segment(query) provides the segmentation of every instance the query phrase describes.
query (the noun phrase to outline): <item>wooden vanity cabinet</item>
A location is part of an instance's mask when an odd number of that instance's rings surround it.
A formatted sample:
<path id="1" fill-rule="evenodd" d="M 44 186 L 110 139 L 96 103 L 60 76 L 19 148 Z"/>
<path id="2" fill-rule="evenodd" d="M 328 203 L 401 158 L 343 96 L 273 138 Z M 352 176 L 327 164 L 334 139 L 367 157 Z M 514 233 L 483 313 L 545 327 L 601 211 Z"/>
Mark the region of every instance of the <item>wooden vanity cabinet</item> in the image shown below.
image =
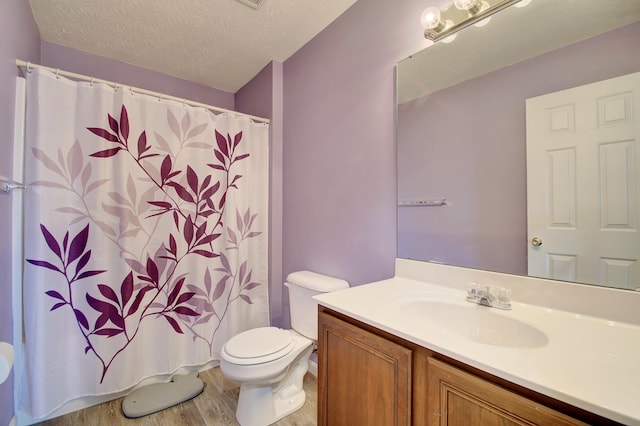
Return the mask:
<path id="1" fill-rule="evenodd" d="M 412 350 L 344 321 L 324 313 L 320 313 L 319 324 L 318 357 L 319 361 L 318 380 L 321 384 L 317 390 L 323 395 L 318 397 L 318 425 L 336 425 L 409 425 L 411 417 L 410 412 Z"/>
<path id="2" fill-rule="evenodd" d="M 555 425 L 617 424 L 593 414 L 537 393 L 451 359 L 320 305 L 318 321 L 318 424 L 335 426 L 386 425 L 483 425 Z"/>

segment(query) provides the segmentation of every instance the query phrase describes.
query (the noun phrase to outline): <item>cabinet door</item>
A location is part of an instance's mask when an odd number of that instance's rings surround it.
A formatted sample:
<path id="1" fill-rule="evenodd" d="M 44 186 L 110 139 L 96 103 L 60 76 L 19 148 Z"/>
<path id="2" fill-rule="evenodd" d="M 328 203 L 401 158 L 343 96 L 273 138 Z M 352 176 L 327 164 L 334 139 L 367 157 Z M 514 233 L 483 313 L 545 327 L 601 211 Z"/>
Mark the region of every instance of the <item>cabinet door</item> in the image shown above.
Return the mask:
<path id="1" fill-rule="evenodd" d="M 462 425 L 466 426 L 475 425 L 489 426 L 496 425 L 506 426 L 511 425 L 586 425 L 581 422 L 482 379 L 433 358 L 428 359 L 428 395 L 429 425 Z"/>
<path id="2" fill-rule="evenodd" d="M 410 421 L 411 375 L 411 350 L 320 311 L 319 316 L 319 338 L 318 355 L 319 359 L 318 424 L 335 426 L 344 425 L 408 425 Z"/>

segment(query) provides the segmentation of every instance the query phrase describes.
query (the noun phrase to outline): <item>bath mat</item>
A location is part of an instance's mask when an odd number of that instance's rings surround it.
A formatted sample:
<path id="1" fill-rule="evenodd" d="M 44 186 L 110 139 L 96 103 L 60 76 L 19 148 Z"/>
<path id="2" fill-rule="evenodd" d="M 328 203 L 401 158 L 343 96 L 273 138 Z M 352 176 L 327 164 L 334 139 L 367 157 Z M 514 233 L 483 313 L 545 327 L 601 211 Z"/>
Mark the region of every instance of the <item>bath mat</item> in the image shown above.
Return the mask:
<path id="1" fill-rule="evenodd" d="M 201 393 L 204 388 L 204 383 L 198 377 L 198 373 L 194 372 L 187 375 L 177 375 L 172 378 L 172 382 L 152 384 L 135 390 L 125 397 L 122 403 L 122 410 L 124 415 L 128 418 L 136 418 L 157 412 L 193 398 Z"/>

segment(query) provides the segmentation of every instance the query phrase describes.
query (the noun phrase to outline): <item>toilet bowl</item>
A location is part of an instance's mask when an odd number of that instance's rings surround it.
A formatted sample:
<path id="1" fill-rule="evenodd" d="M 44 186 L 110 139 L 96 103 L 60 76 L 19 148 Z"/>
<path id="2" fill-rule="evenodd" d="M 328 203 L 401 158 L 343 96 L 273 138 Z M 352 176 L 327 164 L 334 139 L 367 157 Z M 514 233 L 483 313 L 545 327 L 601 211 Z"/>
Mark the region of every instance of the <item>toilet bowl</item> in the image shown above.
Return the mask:
<path id="1" fill-rule="evenodd" d="M 220 368 L 226 378 L 241 385 L 236 414 L 237 421 L 243 426 L 258 426 L 269 425 L 298 410 L 304 405 L 306 396 L 303 387 L 303 379 L 309 367 L 309 360 L 317 339 L 317 304 L 312 296 L 349 287 L 346 281 L 306 271 L 299 271 L 288 275 L 286 285 L 289 289 L 290 309 L 292 330 L 286 330 L 274 327 L 263 327 L 247 330 L 233 337 L 222 347 Z"/>

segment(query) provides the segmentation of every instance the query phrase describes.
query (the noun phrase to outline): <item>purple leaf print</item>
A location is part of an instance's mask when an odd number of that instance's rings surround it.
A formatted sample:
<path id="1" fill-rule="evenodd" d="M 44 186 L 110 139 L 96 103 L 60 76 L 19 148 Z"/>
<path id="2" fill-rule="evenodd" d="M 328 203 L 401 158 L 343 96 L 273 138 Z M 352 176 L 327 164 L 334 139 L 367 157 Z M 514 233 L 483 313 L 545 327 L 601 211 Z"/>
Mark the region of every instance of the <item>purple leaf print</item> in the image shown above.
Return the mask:
<path id="1" fill-rule="evenodd" d="M 187 181 L 192 191 L 192 192 L 197 193 L 198 191 L 198 178 L 194 170 L 189 166 L 187 166 Z"/>
<path id="2" fill-rule="evenodd" d="M 167 315 L 163 315 L 163 316 L 176 332 L 180 334 L 184 334 L 178 323 L 177 324 L 176 320 Z"/>
<path id="3" fill-rule="evenodd" d="M 106 272 L 105 270 L 93 270 L 91 271 L 86 271 L 77 276 L 77 280 L 83 279 Z"/>
<path id="4" fill-rule="evenodd" d="M 108 119 L 109 125 L 112 131 L 116 134 L 120 133 L 119 132 L 119 128 L 117 120 L 109 114 L 108 115 Z"/>
<path id="5" fill-rule="evenodd" d="M 62 271 L 57 267 L 46 261 L 42 261 L 29 259 L 26 259 L 28 263 L 33 264 L 33 265 L 42 267 L 58 272 L 62 273 Z"/>
<path id="6" fill-rule="evenodd" d="M 172 310 L 177 313 L 182 315 L 193 316 L 199 316 L 199 313 L 196 312 L 190 308 L 182 306 L 177 307 Z"/>
<path id="7" fill-rule="evenodd" d="M 95 310 L 99 312 L 104 313 L 108 315 L 110 311 L 113 307 L 112 305 L 106 302 L 96 299 L 89 294 L 87 292 L 86 297 L 86 299 L 89 305 Z"/>
<path id="8" fill-rule="evenodd" d="M 165 182 L 169 177 L 172 167 L 172 161 L 170 156 L 166 155 L 161 165 L 160 174 L 162 181 Z"/>
<path id="9" fill-rule="evenodd" d="M 138 157 L 140 157 L 145 152 L 151 148 L 147 146 L 146 133 L 144 130 L 140 135 L 138 139 L 137 147 L 138 149 Z"/>
<path id="10" fill-rule="evenodd" d="M 95 334 L 109 337 L 113 337 L 124 332 L 122 329 L 108 328 L 102 328 L 104 329 L 96 330 Z"/>
<path id="11" fill-rule="evenodd" d="M 185 201 L 190 203 L 194 202 L 194 200 L 190 193 L 186 190 L 183 186 L 176 182 L 167 182 L 167 186 L 168 185 L 174 188 L 179 197 Z"/>
<path id="12" fill-rule="evenodd" d="M 82 255 L 86 246 L 88 238 L 89 230 L 89 224 L 73 238 L 69 251 L 68 264 L 73 262 Z"/>
<path id="13" fill-rule="evenodd" d="M 111 157 L 115 155 L 120 151 L 124 149 L 120 147 L 115 147 L 117 148 L 109 149 L 105 150 L 94 153 L 90 155 L 91 157 L 102 158 L 106 158 Z"/>
<path id="14" fill-rule="evenodd" d="M 178 280 L 170 294 L 168 298 L 167 306 L 168 305 L 173 305 L 177 298 L 180 291 L 185 280 L 185 278 L 180 278 L 182 279 Z"/>
<path id="15" fill-rule="evenodd" d="M 120 132 L 123 137 L 125 141 L 127 141 L 129 136 L 129 123 L 127 110 L 125 106 L 123 105 L 121 109 L 120 122 Z"/>
<path id="16" fill-rule="evenodd" d="M 53 311 L 61 307 L 66 305 L 68 303 L 65 303 L 61 302 L 56 304 L 51 307 L 50 311 Z"/>
<path id="17" fill-rule="evenodd" d="M 241 130 L 239 133 L 235 135 L 234 139 L 234 143 L 233 148 L 235 149 L 241 141 L 243 133 Z"/>
<path id="18" fill-rule="evenodd" d="M 62 257 L 60 247 L 57 242 L 55 238 L 48 230 L 45 226 L 41 224 L 40 227 L 43 235 L 47 244 L 50 249 L 57 257 L 61 259 Z"/>
<path id="19" fill-rule="evenodd" d="M 90 127 L 86 129 L 98 136 L 108 141 L 113 142 L 119 143 L 120 142 L 117 136 L 108 132 L 106 129 Z"/>
<path id="20" fill-rule="evenodd" d="M 88 321 L 86 317 L 80 310 L 76 309 L 74 309 L 74 313 L 78 322 L 86 329 L 88 330 L 89 329 L 89 325 Z"/>
<path id="21" fill-rule="evenodd" d="M 218 148 L 222 154 L 228 158 L 229 156 L 229 151 L 227 147 L 227 141 L 225 137 L 220 133 L 216 130 L 215 131 L 215 135 L 218 147 Z M 224 159 L 222 159 L 221 162 L 224 162 Z"/>
<path id="22" fill-rule="evenodd" d="M 202 194 L 202 198 L 204 199 L 208 199 L 210 198 L 219 190 L 220 186 L 220 182 L 216 182 L 215 184 L 210 187 Z"/>
<path id="23" fill-rule="evenodd" d="M 130 272 L 125 278 L 121 284 L 121 288 L 122 306 L 124 307 L 128 302 L 133 294 L 134 282 L 133 272 Z"/>
<path id="24" fill-rule="evenodd" d="M 194 250 L 193 253 L 208 258 L 215 258 L 220 256 L 219 254 L 204 250 Z"/>
<path id="25" fill-rule="evenodd" d="M 119 304 L 119 302 L 118 298 L 116 294 L 111 287 L 108 286 L 103 284 L 98 284 L 98 288 L 101 294 L 117 304 Z"/>
<path id="26" fill-rule="evenodd" d="M 191 216 L 188 216 L 183 228 L 183 236 L 187 244 L 191 244 L 191 243 L 193 239 L 193 223 L 191 219 Z"/>
<path id="27" fill-rule="evenodd" d="M 214 290 L 212 297 L 212 301 L 216 301 L 217 300 L 223 295 L 226 288 L 226 285 L 227 277 L 223 277 L 217 284 Z"/>
<path id="28" fill-rule="evenodd" d="M 126 106 L 122 105 L 118 114 L 107 114 L 106 121 L 97 127 L 85 127 L 93 136 L 109 143 L 99 149 L 83 155 L 79 141 L 64 155 L 59 151 L 57 164 L 41 150 L 33 154 L 50 171 L 71 183 L 81 180 L 81 198 L 111 181 L 123 181 L 127 177 L 126 189 L 106 190 L 107 199 L 98 201 L 99 215 L 64 205 L 58 209 L 72 217 L 68 232 L 59 241 L 42 223 L 41 231 L 51 255 L 49 259 L 27 259 L 29 264 L 56 272 L 66 279 L 66 290 L 48 289 L 45 293 L 52 301 L 51 311 L 68 305 L 80 332 L 85 339 L 84 353 L 92 352 L 102 365 L 102 382 L 114 359 L 125 351 L 138 334 L 144 321 L 165 319 L 176 334 L 192 333 L 190 337 L 203 340 L 213 353 L 214 338 L 232 303 L 254 303 L 247 293 L 262 285 L 253 281 L 251 267 L 239 249 L 248 238 L 262 234 L 253 224 L 256 214 L 236 212 L 235 221 L 226 209 L 231 192 L 238 189 L 243 177 L 233 166 L 250 155 L 238 150 L 244 133 L 206 132 L 210 123 L 200 124 L 187 113 L 178 119 L 168 108 L 167 120 L 170 130 L 163 133 L 141 128 L 135 144 L 129 142 L 133 127 Z M 94 225 L 102 235 L 122 249 L 122 257 L 129 268 L 122 281 L 91 283 L 87 279 L 107 271 L 91 268 L 97 259 L 92 253 L 89 237 L 89 224 L 76 234 L 74 225 L 85 220 Z M 128 162 L 143 174 L 137 175 L 126 169 L 122 177 L 92 181 L 92 163 L 114 157 Z M 199 174 L 195 163 L 176 157 L 187 149 L 206 147 L 209 158 L 202 162 L 217 172 Z M 139 254 L 126 246 L 133 236 L 162 233 L 159 245 L 153 247 L 151 237 Z M 198 280 L 188 262 L 193 256 L 206 257 L 210 265 Z M 115 349 L 109 354 L 102 342 L 116 336 Z M 70 185 L 44 181 L 43 186 L 65 189 Z M 212 334 L 203 333 L 210 322 L 217 323 Z M 82 285 L 71 285 L 86 278 Z"/>
<path id="29" fill-rule="evenodd" d="M 243 290 L 250 290 L 256 287 L 260 286 L 260 284 L 258 283 L 250 283 L 243 287 Z"/>
<path id="30" fill-rule="evenodd" d="M 85 253 L 84 253 L 78 262 L 76 266 L 76 275 L 78 275 L 82 269 L 86 266 L 90 259 L 91 255 L 91 250 L 89 250 Z"/>
<path id="31" fill-rule="evenodd" d="M 225 163 L 225 159 L 222 153 L 218 150 L 214 150 L 214 153 L 217 159 L 224 165 Z M 224 167 L 218 166 L 222 170 L 226 170 Z M 214 167 L 215 169 L 215 166 L 211 166 Z"/>
<path id="32" fill-rule="evenodd" d="M 63 301 L 66 302 L 65 298 L 59 293 L 57 291 L 51 290 L 44 293 L 52 297 Z"/>
<path id="33" fill-rule="evenodd" d="M 128 316 L 134 314 L 138 310 L 145 295 L 148 291 L 153 289 L 155 287 L 151 286 L 146 286 L 139 290 L 134 300 L 127 313 Z"/>
<path id="34" fill-rule="evenodd" d="M 152 282 L 157 284 L 159 280 L 159 274 L 157 266 L 155 262 L 150 258 L 148 258 L 147 261 L 146 267 L 146 271 L 148 275 Z"/>
<path id="35" fill-rule="evenodd" d="M 184 292 L 186 293 L 182 293 L 178 298 L 175 304 L 178 305 L 188 301 L 195 295 L 195 292 Z"/>

